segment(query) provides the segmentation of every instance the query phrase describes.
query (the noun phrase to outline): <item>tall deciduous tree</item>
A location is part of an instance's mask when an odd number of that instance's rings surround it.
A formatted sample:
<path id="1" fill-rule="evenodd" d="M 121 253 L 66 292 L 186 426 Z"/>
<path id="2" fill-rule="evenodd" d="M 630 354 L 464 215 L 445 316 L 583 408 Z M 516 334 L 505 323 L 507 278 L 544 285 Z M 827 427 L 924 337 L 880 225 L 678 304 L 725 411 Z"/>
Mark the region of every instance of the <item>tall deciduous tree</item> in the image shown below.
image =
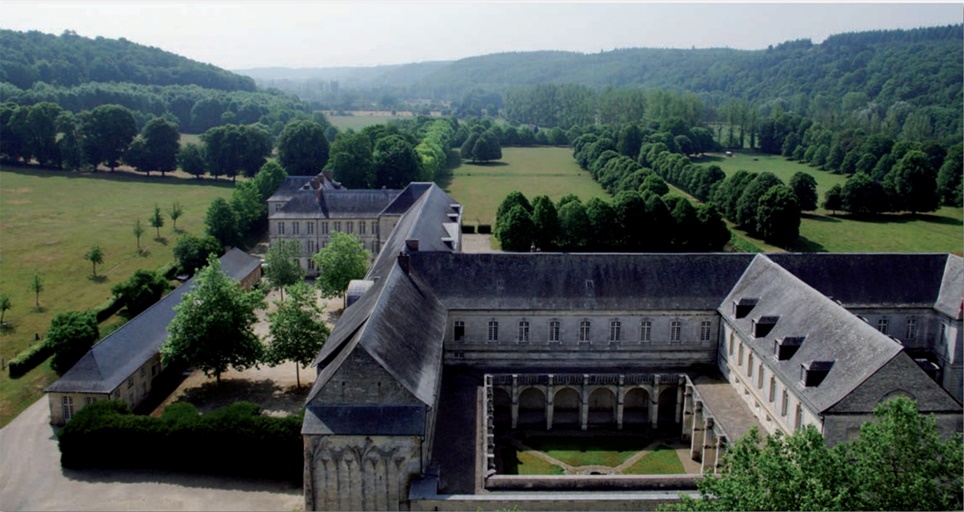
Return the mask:
<path id="1" fill-rule="evenodd" d="M 333 170 L 334 178 L 350 189 L 363 189 L 372 188 L 375 182 L 372 144 L 370 138 L 363 133 L 339 133 L 331 147 L 331 155 L 329 167 Z"/>
<path id="2" fill-rule="evenodd" d="M 795 195 L 801 211 L 812 211 L 816 209 L 818 197 L 816 189 L 816 180 L 812 175 L 802 172 L 797 172 L 791 178 L 789 184 Z"/>
<path id="3" fill-rule="evenodd" d="M 419 175 L 419 160 L 412 145 L 399 135 L 391 135 L 386 137 L 379 139 L 375 146 L 373 156 L 375 176 L 375 188 L 387 188 L 400 189 L 405 187 Z"/>
<path id="4" fill-rule="evenodd" d="M 179 272 L 189 275 L 193 275 L 197 270 L 205 265 L 209 256 L 212 254 L 216 257 L 220 255 L 222 251 L 222 246 L 218 239 L 211 235 L 201 236 L 201 237 L 189 234 L 180 236 L 172 252 L 179 266 Z"/>
<path id="5" fill-rule="evenodd" d="M 936 181 L 937 173 L 931 166 L 927 154 L 922 151 L 913 150 L 906 153 L 888 175 L 888 179 L 893 182 L 897 196 L 901 205 L 913 213 L 935 211 L 939 205 L 939 200 Z"/>
<path id="6" fill-rule="evenodd" d="M 263 296 L 257 291 L 244 292 L 238 283 L 226 275 L 221 269 L 219 260 L 212 255 L 208 260 L 208 264 L 196 275 L 190 291 L 185 293 L 180 304 L 175 307 L 175 316 L 168 327 L 169 337 L 161 348 L 161 353 L 165 366 L 174 363 L 182 363 L 200 368 L 208 376 L 214 376 L 219 384 L 221 376 L 230 366 L 239 371 L 256 366 L 263 353 L 263 345 L 252 329 L 256 319 L 255 310 L 263 306 Z"/>
<path id="7" fill-rule="evenodd" d="M 199 180 L 206 171 L 206 164 L 203 149 L 199 144 L 189 143 L 181 147 L 177 155 L 178 164 L 183 171 L 194 176 Z"/>
<path id="8" fill-rule="evenodd" d="M 58 314 L 52 319 L 46 335 L 45 343 L 54 353 L 51 363 L 51 368 L 60 375 L 70 369 L 92 346 L 99 336 L 98 326 L 95 315 L 91 312 L 82 312 L 72 311 Z"/>
<path id="9" fill-rule="evenodd" d="M 555 242 L 558 237 L 558 226 L 559 228 L 558 215 L 555 206 L 548 196 L 542 195 L 534 198 L 533 203 L 532 220 L 534 231 L 534 241 L 536 246 L 539 250 L 546 251 L 554 250 L 555 246 Z"/>
<path id="10" fill-rule="evenodd" d="M 942 205 L 961 207 L 964 203 L 964 193 L 962 193 L 962 180 L 964 180 L 964 144 L 958 143 L 950 148 L 938 173 L 937 180 L 938 191 Z"/>
<path id="11" fill-rule="evenodd" d="M 760 234 L 765 241 L 779 245 L 786 245 L 796 240 L 799 236 L 800 216 L 800 209 L 793 190 L 786 185 L 778 185 L 771 188 L 760 198 L 756 214 L 756 232 Z"/>
<path id="12" fill-rule="evenodd" d="M 322 311 L 317 302 L 316 290 L 302 281 L 288 287 L 289 293 L 287 300 L 276 301 L 277 309 L 269 314 L 270 332 L 265 360 L 268 364 L 273 366 L 289 360 L 295 363 L 297 384 L 300 388 L 300 367 L 306 367 L 315 357 L 328 337 L 330 332 L 321 317 Z"/>
<path id="13" fill-rule="evenodd" d="M 345 292 L 351 280 L 364 278 L 369 266 L 371 255 L 364 247 L 363 243 L 355 236 L 335 231 L 331 236 L 328 244 L 312 257 L 320 273 L 316 279 L 316 284 L 324 297 L 333 298 L 340 296 Z"/>
<path id="14" fill-rule="evenodd" d="M 504 216 L 497 225 L 494 235 L 500 242 L 503 251 L 520 252 L 530 252 L 535 233 L 535 230 L 530 213 L 521 205 L 515 205 Z"/>
<path id="15" fill-rule="evenodd" d="M 325 129 L 321 124 L 308 120 L 298 120 L 287 124 L 280 134 L 277 143 L 278 160 L 289 175 L 316 175 L 324 169 L 329 157 L 329 143 L 325 136 Z"/>
<path id="16" fill-rule="evenodd" d="M 83 136 L 83 147 L 89 163 L 95 167 L 102 163 L 108 166 L 111 172 L 115 169 L 132 140 L 137 134 L 136 123 L 132 112 L 123 106 L 110 104 L 96 107 L 83 117 L 81 129 Z"/>
<path id="17" fill-rule="evenodd" d="M 103 263 L 104 259 L 104 254 L 102 248 L 97 244 L 91 246 L 84 256 L 84 259 L 92 263 L 92 276 L 95 277 L 97 276 L 96 269 L 97 265 Z"/>
<path id="18" fill-rule="evenodd" d="M 235 246 L 240 242 L 240 235 L 237 228 L 238 219 L 234 211 L 225 199 L 220 197 L 214 199 L 208 209 L 205 220 L 207 234 L 212 236 L 219 241 L 221 245 L 226 247 Z"/>
<path id="19" fill-rule="evenodd" d="M 839 184 L 835 184 L 825 193 L 823 205 L 822 205 L 824 209 L 829 210 L 834 214 L 838 211 L 843 209 L 843 192 L 842 188 Z"/>
<path id="20" fill-rule="evenodd" d="M 305 274 L 305 270 L 300 266 L 299 259 L 302 247 L 300 241 L 289 239 L 279 239 L 270 245 L 265 256 L 264 275 L 268 280 L 273 288 L 279 288 L 281 292 L 281 297 L 284 301 L 284 289 L 301 281 Z"/>
<path id="21" fill-rule="evenodd" d="M 146 143 L 148 160 L 148 169 L 159 171 L 163 174 L 177 169 L 177 154 L 179 150 L 179 143 L 180 133 L 177 125 L 163 118 L 158 117 L 147 122 L 144 126 L 140 135 Z"/>

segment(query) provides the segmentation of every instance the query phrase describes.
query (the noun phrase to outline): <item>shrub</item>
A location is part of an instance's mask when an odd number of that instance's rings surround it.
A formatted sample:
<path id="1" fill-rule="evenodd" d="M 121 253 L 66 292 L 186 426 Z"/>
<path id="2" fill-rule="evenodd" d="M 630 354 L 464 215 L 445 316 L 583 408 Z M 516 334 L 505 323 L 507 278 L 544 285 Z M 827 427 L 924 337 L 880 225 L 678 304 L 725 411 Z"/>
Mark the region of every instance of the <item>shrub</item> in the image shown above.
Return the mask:
<path id="1" fill-rule="evenodd" d="M 13 359 L 8 362 L 9 376 L 12 378 L 19 378 L 37 366 L 51 356 L 54 352 L 53 348 L 48 345 L 45 339 L 32 345 L 20 353 Z"/>
<path id="2" fill-rule="evenodd" d="M 477 228 L 477 232 L 480 234 L 491 234 L 492 230 L 491 229 L 491 225 L 487 224 L 479 224 Z"/>
<path id="3" fill-rule="evenodd" d="M 177 403 L 167 407 L 159 418 L 133 415 L 123 401 L 101 401 L 87 406 L 77 413 L 59 433 L 62 468 L 142 468 L 261 477 L 301 482 L 303 461 L 303 443 L 300 431 L 303 418 L 299 415 L 277 418 L 261 415 L 259 405 L 247 402 L 238 402 L 201 416 L 192 404 Z M 147 456 L 143 449 L 146 445 L 152 447 Z"/>
<path id="4" fill-rule="evenodd" d="M 474 225 L 462 225 L 461 228 L 463 234 L 474 234 L 476 231 L 476 226 Z"/>

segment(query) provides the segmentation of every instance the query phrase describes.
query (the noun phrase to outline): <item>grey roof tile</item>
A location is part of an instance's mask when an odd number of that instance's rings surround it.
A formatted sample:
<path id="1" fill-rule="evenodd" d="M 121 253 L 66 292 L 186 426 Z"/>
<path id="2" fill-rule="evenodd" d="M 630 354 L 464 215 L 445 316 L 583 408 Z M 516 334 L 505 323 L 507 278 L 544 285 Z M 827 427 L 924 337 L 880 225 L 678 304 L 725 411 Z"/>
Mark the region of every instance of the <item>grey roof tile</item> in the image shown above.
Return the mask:
<path id="1" fill-rule="evenodd" d="M 425 405 L 325 405 L 311 404 L 306 407 L 302 430 L 302 434 L 369 435 L 423 435 L 425 426 Z"/>

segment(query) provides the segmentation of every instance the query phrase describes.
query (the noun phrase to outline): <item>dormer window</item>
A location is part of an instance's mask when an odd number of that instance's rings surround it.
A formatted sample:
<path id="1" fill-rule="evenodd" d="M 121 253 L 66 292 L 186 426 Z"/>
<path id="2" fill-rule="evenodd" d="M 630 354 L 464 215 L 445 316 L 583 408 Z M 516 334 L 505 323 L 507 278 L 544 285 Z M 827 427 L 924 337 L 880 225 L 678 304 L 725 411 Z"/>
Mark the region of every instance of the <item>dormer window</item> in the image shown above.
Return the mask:
<path id="1" fill-rule="evenodd" d="M 590 279 L 587 279 L 585 283 L 586 291 L 586 296 L 589 297 L 593 297 L 594 295 L 594 281 Z"/>
<path id="2" fill-rule="evenodd" d="M 801 336 L 797 336 L 795 337 L 786 337 L 774 340 L 774 356 L 777 360 L 781 361 L 790 360 L 800 347 L 801 347 L 805 337 Z"/>
<path id="3" fill-rule="evenodd" d="M 819 386 L 820 384 L 828 374 L 834 363 L 833 361 L 812 361 L 801 365 L 801 381 L 805 387 L 812 387 Z"/>
<path id="4" fill-rule="evenodd" d="M 764 316 L 757 320 L 753 320 L 752 326 L 753 336 L 758 338 L 767 336 L 775 326 L 779 319 L 779 316 Z"/>
<path id="5" fill-rule="evenodd" d="M 738 319 L 746 317 L 758 302 L 759 299 L 755 298 L 742 298 L 733 302 L 733 315 Z"/>

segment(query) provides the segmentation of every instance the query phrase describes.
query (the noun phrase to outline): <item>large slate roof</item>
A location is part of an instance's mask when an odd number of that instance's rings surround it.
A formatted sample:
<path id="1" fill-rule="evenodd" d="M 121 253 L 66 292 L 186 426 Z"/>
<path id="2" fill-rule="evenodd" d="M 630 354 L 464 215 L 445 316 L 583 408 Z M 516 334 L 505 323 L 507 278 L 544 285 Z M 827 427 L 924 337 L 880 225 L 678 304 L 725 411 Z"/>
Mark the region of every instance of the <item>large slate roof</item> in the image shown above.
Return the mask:
<path id="1" fill-rule="evenodd" d="M 309 191 L 302 191 L 301 189 L 309 184 L 312 176 L 286 176 L 272 196 L 268 198 L 268 202 L 286 201 L 298 194 L 314 195 Z"/>
<path id="2" fill-rule="evenodd" d="M 408 211 L 417 200 L 421 198 L 425 191 L 433 187 L 438 188 L 433 182 L 412 182 L 383 210 L 382 214 L 395 215 L 401 215 Z"/>
<path id="3" fill-rule="evenodd" d="M 948 256 L 943 278 L 937 302 L 934 307 L 938 311 L 958 320 L 964 319 L 964 259 L 958 256 L 952 255 Z"/>
<path id="4" fill-rule="evenodd" d="M 140 367 L 157 354 L 168 336 L 167 326 L 175 316 L 174 306 L 180 304 L 183 294 L 191 290 L 194 280 L 192 278 L 96 344 L 69 370 L 58 380 L 46 388 L 44 392 L 110 393 L 125 381 Z M 230 278 L 240 281 L 260 264 L 260 260 L 237 249 L 232 249 L 221 257 L 222 269 Z"/>
<path id="5" fill-rule="evenodd" d="M 329 435 L 423 435 L 425 426 L 425 406 L 415 405 L 393 405 L 389 404 L 369 405 L 325 405 L 311 404 L 306 407 L 302 430 L 302 434 Z"/>
<path id="6" fill-rule="evenodd" d="M 902 351 L 900 343 L 879 331 L 763 255 L 757 255 L 743 276 L 720 305 L 719 312 L 730 325 L 739 332 L 759 361 L 765 360 L 784 384 L 796 387 L 798 395 L 812 410 L 823 412 L 838 402 Z M 832 366 L 820 385 L 804 387 L 801 382 L 801 365 L 818 361 L 833 361 Z M 774 340 L 798 336 L 806 337 L 793 357 L 783 361 L 772 358 Z M 765 337 L 754 337 L 752 323 L 765 316 L 779 317 L 774 327 Z M 746 317 L 736 319 L 733 313 L 732 303 L 746 297 L 758 298 L 757 303 Z"/>
<path id="7" fill-rule="evenodd" d="M 293 218 L 303 218 L 307 216 L 315 216 L 327 219 L 376 218 L 402 191 L 389 189 L 367 190 L 358 190 L 338 189 L 336 190 L 323 190 L 318 196 L 314 190 L 300 191 L 292 195 L 286 204 L 279 210 L 271 213 L 270 217 L 274 219 Z"/>
<path id="8" fill-rule="evenodd" d="M 839 301 L 848 308 L 871 307 L 913 307 L 932 308 L 937 300 L 948 258 L 948 254 L 896 254 L 795 253 L 768 255 L 770 259 L 825 295 Z"/>
<path id="9" fill-rule="evenodd" d="M 743 273 L 753 256 L 749 254 L 587 254 L 552 253 L 520 254 L 503 253 L 498 254 L 427 253 L 418 252 L 410 254 L 413 271 L 426 280 L 447 308 L 455 310 L 523 310 L 536 308 L 542 310 L 715 310 Z"/>

